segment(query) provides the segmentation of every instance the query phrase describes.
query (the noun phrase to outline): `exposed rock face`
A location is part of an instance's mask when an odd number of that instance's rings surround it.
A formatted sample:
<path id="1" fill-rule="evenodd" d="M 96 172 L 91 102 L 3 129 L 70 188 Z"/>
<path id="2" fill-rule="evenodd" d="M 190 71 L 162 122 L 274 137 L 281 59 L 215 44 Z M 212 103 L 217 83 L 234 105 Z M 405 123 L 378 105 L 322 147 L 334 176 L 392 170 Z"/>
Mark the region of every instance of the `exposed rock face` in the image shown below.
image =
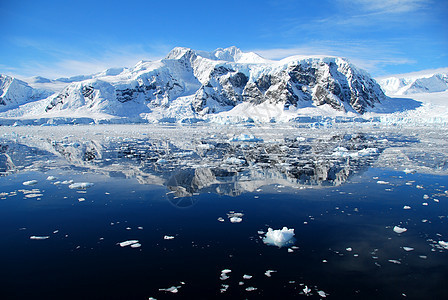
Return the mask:
<path id="1" fill-rule="evenodd" d="M 85 106 L 108 111 L 112 105 L 118 110 L 125 108 L 124 104 L 132 102 L 149 108 L 162 107 L 170 107 L 174 101 L 180 99 L 189 104 L 195 113 L 204 114 L 228 110 L 241 103 L 246 102 L 260 104 L 265 102 L 283 104 L 285 108 L 292 106 L 299 107 L 328 105 L 337 110 L 363 113 L 382 102 L 385 96 L 378 84 L 366 73 L 358 69 L 342 58 L 333 57 L 300 59 L 292 57 L 281 61 L 273 61 L 265 60 L 253 53 L 244 53 L 234 47 L 207 53 L 185 48 L 175 48 L 163 60 L 152 62 L 141 62 L 131 69 L 125 69 L 115 75 L 110 75 L 73 83 L 52 99 L 46 110 L 60 109 Z M 98 101 L 105 104 L 98 106 Z"/>

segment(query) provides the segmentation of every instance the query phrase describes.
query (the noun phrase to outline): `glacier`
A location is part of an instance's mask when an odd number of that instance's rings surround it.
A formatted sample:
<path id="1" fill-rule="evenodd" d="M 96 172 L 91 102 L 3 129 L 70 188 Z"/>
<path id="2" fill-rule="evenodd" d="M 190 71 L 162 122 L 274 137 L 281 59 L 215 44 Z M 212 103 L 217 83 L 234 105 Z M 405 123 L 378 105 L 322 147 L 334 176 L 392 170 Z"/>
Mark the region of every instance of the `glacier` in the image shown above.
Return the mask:
<path id="1" fill-rule="evenodd" d="M 404 75 L 373 79 L 367 72 L 356 67 L 346 59 L 332 56 L 293 56 L 280 60 L 268 60 L 252 52 L 244 52 L 234 46 L 224 49 L 220 48 L 211 52 L 201 51 L 176 46 L 165 58 L 155 61 L 141 61 L 131 68 L 111 68 L 95 74 L 60 78 L 54 80 L 37 76 L 22 81 L 3 74 L 0 81 L 0 125 L 48 125 L 73 124 L 172 123 L 191 124 L 202 122 L 225 124 L 287 122 L 302 123 L 327 122 L 448 123 L 446 100 L 448 74 L 442 70 L 422 75 Z"/>

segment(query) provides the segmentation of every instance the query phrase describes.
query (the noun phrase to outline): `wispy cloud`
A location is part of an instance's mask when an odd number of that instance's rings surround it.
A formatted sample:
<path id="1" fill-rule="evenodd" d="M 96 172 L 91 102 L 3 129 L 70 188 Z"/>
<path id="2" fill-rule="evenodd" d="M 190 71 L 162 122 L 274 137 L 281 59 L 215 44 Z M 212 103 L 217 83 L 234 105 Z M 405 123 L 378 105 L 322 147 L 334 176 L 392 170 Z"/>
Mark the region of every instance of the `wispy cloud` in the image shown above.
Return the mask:
<path id="1" fill-rule="evenodd" d="M 153 60 L 160 59 L 172 48 L 168 45 L 154 43 L 149 46 L 141 44 L 127 45 L 119 45 L 107 43 L 97 44 L 81 49 L 64 45 L 56 44 L 50 41 L 37 40 L 26 38 L 15 38 L 14 42 L 17 46 L 30 48 L 36 53 L 36 57 L 21 62 L 19 66 L 14 68 L 8 68 L 0 65 L 0 72 L 6 72 L 21 77 L 28 77 L 37 75 L 50 78 L 54 78 L 96 73 L 112 67 L 129 67 L 134 65 L 141 60 Z"/>
<path id="2" fill-rule="evenodd" d="M 368 0 L 340 0 L 349 5 L 354 5 L 352 6 L 358 7 L 362 10 L 369 12 L 384 13 L 390 14 L 391 13 L 404 13 L 421 9 L 427 7 L 433 1 L 423 0 Z"/>

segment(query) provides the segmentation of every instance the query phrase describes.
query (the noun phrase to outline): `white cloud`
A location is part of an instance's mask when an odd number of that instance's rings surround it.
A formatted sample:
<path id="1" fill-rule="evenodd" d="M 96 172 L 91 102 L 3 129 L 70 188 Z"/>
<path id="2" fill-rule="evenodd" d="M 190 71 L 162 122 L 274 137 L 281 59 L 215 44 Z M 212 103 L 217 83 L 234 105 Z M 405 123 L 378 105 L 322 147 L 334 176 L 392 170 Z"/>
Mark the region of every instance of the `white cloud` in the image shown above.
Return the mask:
<path id="1" fill-rule="evenodd" d="M 23 38 L 15 38 L 13 41 L 16 45 L 33 49 L 36 54 L 34 58 L 22 61 L 21 65 L 9 70 L 5 67 L 0 66 L 0 73 L 3 72 L 20 77 L 28 77 L 37 75 L 50 78 L 66 77 L 78 75 L 86 75 L 96 73 L 112 67 L 131 67 L 141 60 L 153 60 L 160 59 L 172 48 L 167 45 L 154 43 L 149 46 L 137 44 L 131 45 L 118 45 L 102 43 L 96 43 L 81 49 L 64 45 L 57 44 L 53 42 Z"/>
<path id="2" fill-rule="evenodd" d="M 346 3 L 351 5 L 358 6 L 362 9 L 369 12 L 386 13 L 404 13 L 421 9 L 427 6 L 431 1 L 425 0 L 342 0 Z"/>

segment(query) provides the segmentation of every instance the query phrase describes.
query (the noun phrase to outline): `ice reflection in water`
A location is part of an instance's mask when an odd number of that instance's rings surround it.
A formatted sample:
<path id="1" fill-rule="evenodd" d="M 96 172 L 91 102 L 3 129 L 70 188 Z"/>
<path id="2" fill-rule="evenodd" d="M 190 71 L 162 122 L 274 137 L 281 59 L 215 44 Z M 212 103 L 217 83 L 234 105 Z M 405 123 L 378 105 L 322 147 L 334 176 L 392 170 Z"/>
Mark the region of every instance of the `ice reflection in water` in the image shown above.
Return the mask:
<path id="1" fill-rule="evenodd" d="M 53 167 L 45 162 L 53 159 L 57 160 L 57 167 L 81 168 L 85 171 L 103 174 L 113 177 L 135 178 L 143 184 L 165 185 L 174 197 L 184 197 L 199 193 L 211 193 L 234 196 L 253 191 L 264 185 L 278 184 L 295 188 L 309 186 L 337 186 L 347 181 L 351 175 L 361 172 L 374 163 L 385 148 L 401 145 L 403 141 L 390 141 L 370 133 L 353 133 L 341 134 L 333 133 L 317 134 L 313 131 L 299 135 L 290 130 L 275 136 L 268 136 L 265 131 L 256 132 L 261 138 L 257 140 L 239 141 L 237 135 L 222 134 L 208 135 L 206 128 L 198 128 L 199 134 L 187 133 L 185 137 L 170 136 L 169 129 L 163 135 L 131 137 L 111 136 L 99 134 L 83 136 L 65 136 L 59 139 L 53 137 L 41 138 L 35 136 L 13 140 L 4 138 L 2 144 L 1 172 L 6 173 L 16 170 L 14 166 L 45 169 Z"/>
<path id="2" fill-rule="evenodd" d="M 311 129 L 275 126 L 270 127 L 218 127 L 92 126 L 44 128 L 2 128 L 0 158 L 1 185 L 0 196 L 0 234 L 11 237 L 1 251 L 7 273 L 1 278 L 8 283 L 7 295 L 34 288 L 11 289 L 23 278 L 37 290 L 50 293 L 45 284 L 52 273 L 62 274 L 61 280 L 56 281 L 53 296 L 66 289 L 73 291 L 71 274 L 101 298 L 106 293 L 109 299 L 163 297 L 175 289 L 180 297 L 191 298 L 199 294 L 210 299 L 222 294 L 230 298 L 264 297 L 269 298 L 326 295 L 330 298 L 388 298 L 433 296 L 440 299 L 447 295 L 444 283 L 448 236 L 446 230 L 448 189 L 445 176 L 426 175 L 422 173 L 447 175 L 447 132 L 442 129 L 377 128 L 373 126 Z M 285 227 L 294 229 L 296 241 L 286 249 L 264 245 L 263 240 L 269 228 L 280 229 Z M 95 185 L 85 190 L 73 190 L 60 182 L 71 180 L 76 183 L 92 181 Z M 42 272 L 40 261 L 46 261 L 54 272 Z M 220 278 L 221 270 L 231 270 L 224 280 Z M 37 179 L 37 185 L 27 186 L 22 183 Z M 14 262 L 25 260 L 29 263 L 17 266 Z M 71 298 L 83 298 L 75 290 Z"/>

